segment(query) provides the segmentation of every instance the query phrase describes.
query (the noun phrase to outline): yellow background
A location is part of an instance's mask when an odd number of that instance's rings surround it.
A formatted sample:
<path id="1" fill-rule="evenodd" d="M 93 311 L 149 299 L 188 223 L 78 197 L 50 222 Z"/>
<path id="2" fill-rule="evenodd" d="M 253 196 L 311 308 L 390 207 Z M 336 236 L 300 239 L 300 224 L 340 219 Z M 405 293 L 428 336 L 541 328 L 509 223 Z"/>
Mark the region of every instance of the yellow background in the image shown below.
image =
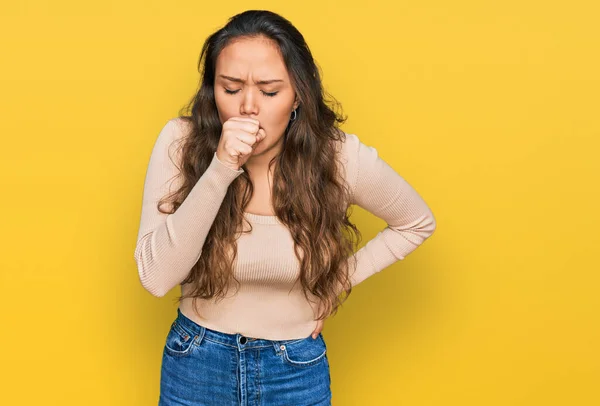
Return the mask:
<path id="1" fill-rule="evenodd" d="M 359 285 L 338 315 L 327 321 L 323 332 L 328 344 L 334 405 L 600 405 L 599 239 L 600 31 L 600 7 L 596 1 L 431 1 L 303 2 L 101 1 L 20 1 L 1 5 L 2 62 L 0 66 L 2 138 L 0 157 L 2 231 L 0 286 L 2 405 L 151 405 L 157 403 L 161 355 L 166 334 L 175 315 L 175 290 L 160 300 L 142 289 L 133 258 L 148 156 L 160 129 L 194 93 L 198 79 L 196 64 L 203 40 L 234 14 L 247 9 L 271 9 L 290 19 L 304 35 L 322 71 L 325 87 L 341 102 L 349 119 L 342 129 L 357 134 L 412 184 L 432 208 L 438 225 L 435 235 L 414 253 Z M 358 207 L 353 217 L 367 240 L 386 224 Z"/>

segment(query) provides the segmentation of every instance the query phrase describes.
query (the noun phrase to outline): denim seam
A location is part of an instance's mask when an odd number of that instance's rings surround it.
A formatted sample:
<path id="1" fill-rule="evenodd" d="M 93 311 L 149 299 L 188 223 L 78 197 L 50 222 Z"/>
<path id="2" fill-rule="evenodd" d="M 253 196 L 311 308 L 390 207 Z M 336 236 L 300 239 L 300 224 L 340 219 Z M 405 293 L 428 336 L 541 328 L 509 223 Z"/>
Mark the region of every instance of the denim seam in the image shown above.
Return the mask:
<path id="1" fill-rule="evenodd" d="M 215 343 L 227 346 L 233 348 L 238 348 L 237 346 L 221 342 L 217 340 L 212 339 L 205 336 L 204 339 L 212 342 Z M 270 345 L 264 345 L 260 346 L 255 346 L 247 347 L 248 349 L 255 348 L 263 348 L 270 347 Z"/>

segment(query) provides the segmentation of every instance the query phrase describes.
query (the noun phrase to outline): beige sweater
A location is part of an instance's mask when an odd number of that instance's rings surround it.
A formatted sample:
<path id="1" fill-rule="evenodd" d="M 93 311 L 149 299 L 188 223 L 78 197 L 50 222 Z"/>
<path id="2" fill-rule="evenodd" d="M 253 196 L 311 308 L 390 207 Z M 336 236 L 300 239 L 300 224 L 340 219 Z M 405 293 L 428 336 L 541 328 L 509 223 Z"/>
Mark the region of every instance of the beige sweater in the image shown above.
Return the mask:
<path id="1" fill-rule="evenodd" d="M 293 241 L 288 229 L 280 223 L 277 217 L 245 213 L 253 228 L 252 234 L 243 234 L 237 242 L 238 252 L 234 267 L 235 276 L 241 283 L 240 290 L 230 289 L 233 293 L 217 303 L 211 300 L 198 300 L 198 309 L 203 317 L 199 318 L 192 309 L 192 299 L 184 299 L 179 306 L 183 314 L 204 327 L 227 333 L 240 333 L 246 336 L 276 340 L 308 337 L 316 327 L 316 308 L 304 298 L 299 281 L 289 293 L 299 273 L 299 262 L 294 254 Z M 140 279 L 144 288 L 157 297 L 163 296 L 183 281 L 199 258 L 207 235 L 229 186 L 245 169 L 234 170 L 225 165 L 214 154 L 212 162 L 175 213 L 166 216 L 157 210 L 157 203 L 169 190 L 173 191 L 177 185 L 170 182 L 178 170 L 169 158 L 174 156 L 170 143 L 186 133 L 186 124 L 180 118 L 172 118 L 166 123 L 158 135 L 150 157 L 144 184 L 140 226 L 134 255 Z M 343 172 L 351 188 L 351 204 L 358 205 L 387 222 L 387 226 L 355 253 L 357 265 L 350 261 L 353 286 L 405 257 L 419 246 L 434 232 L 436 224 L 433 214 L 421 197 L 395 170 L 379 157 L 376 149 L 362 143 L 355 134 L 346 134 L 346 140 L 340 149 L 345 167 Z M 181 284 L 182 293 L 189 292 L 190 285 Z"/>

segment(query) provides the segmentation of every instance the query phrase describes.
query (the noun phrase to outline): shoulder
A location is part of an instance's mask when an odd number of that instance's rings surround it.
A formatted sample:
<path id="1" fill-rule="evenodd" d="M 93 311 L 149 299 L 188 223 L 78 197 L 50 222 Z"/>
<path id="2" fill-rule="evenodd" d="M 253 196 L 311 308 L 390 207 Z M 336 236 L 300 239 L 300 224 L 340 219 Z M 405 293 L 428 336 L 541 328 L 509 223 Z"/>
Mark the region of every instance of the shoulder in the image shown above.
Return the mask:
<path id="1" fill-rule="evenodd" d="M 155 152 L 160 153 L 163 159 L 179 160 L 182 144 L 186 137 L 190 133 L 192 126 L 188 119 L 181 117 L 175 117 L 169 119 L 164 123 L 162 128 L 159 133 L 155 143 Z"/>
<path id="2" fill-rule="evenodd" d="M 184 136 L 190 132 L 192 128 L 191 117 L 177 116 L 179 117 L 172 117 L 167 123 L 173 126 L 176 133 L 180 136 Z"/>
<path id="3" fill-rule="evenodd" d="M 359 154 L 361 147 L 361 142 L 357 135 L 352 133 L 347 133 L 339 129 L 340 135 L 340 139 L 336 142 L 339 159 L 339 162 L 344 179 L 349 186 L 351 195 L 353 194 L 357 180 L 359 167 L 358 168 Z"/>
<path id="4" fill-rule="evenodd" d="M 378 176 L 387 164 L 380 158 L 378 150 L 376 148 L 361 141 L 358 135 L 351 133 L 344 133 L 339 143 L 340 161 L 346 181 L 349 185 L 351 202 L 354 203 L 356 192 L 360 182 L 362 184 L 373 181 L 376 176 Z"/>
<path id="5" fill-rule="evenodd" d="M 167 120 L 162 126 L 159 132 L 155 142 L 157 146 L 165 147 L 171 145 L 175 141 L 183 139 L 189 133 L 191 129 L 191 125 L 188 120 L 181 117 L 175 117 Z"/>
<path id="6" fill-rule="evenodd" d="M 355 159 L 358 153 L 360 141 L 357 135 L 352 133 L 347 133 L 342 131 L 342 139 L 339 144 L 341 155 L 349 163 Z"/>
<path id="7" fill-rule="evenodd" d="M 192 125 L 189 118 L 180 116 L 169 119 L 164 126 L 163 131 L 165 131 L 170 141 L 175 141 L 180 140 L 184 138 L 189 134 L 192 129 Z"/>

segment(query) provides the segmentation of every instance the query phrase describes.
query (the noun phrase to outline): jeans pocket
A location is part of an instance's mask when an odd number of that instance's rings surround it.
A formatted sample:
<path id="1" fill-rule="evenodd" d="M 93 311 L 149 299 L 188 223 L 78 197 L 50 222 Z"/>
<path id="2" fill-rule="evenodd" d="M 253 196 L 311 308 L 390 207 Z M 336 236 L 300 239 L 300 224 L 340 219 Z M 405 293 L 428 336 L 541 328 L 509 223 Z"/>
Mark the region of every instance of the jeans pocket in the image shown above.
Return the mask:
<path id="1" fill-rule="evenodd" d="M 192 353 L 193 348 L 197 345 L 195 343 L 198 337 L 197 335 L 193 336 L 191 332 L 187 331 L 176 319 L 172 324 L 166 338 L 165 347 L 165 352 L 170 355 L 176 357 L 184 357 Z"/>
<path id="2" fill-rule="evenodd" d="M 316 339 L 314 339 L 310 336 L 306 338 L 285 343 L 280 346 L 282 357 L 285 363 L 297 367 L 308 367 L 313 366 L 322 362 L 326 359 L 327 348 L 324 339 L 320 332 Z"/>

